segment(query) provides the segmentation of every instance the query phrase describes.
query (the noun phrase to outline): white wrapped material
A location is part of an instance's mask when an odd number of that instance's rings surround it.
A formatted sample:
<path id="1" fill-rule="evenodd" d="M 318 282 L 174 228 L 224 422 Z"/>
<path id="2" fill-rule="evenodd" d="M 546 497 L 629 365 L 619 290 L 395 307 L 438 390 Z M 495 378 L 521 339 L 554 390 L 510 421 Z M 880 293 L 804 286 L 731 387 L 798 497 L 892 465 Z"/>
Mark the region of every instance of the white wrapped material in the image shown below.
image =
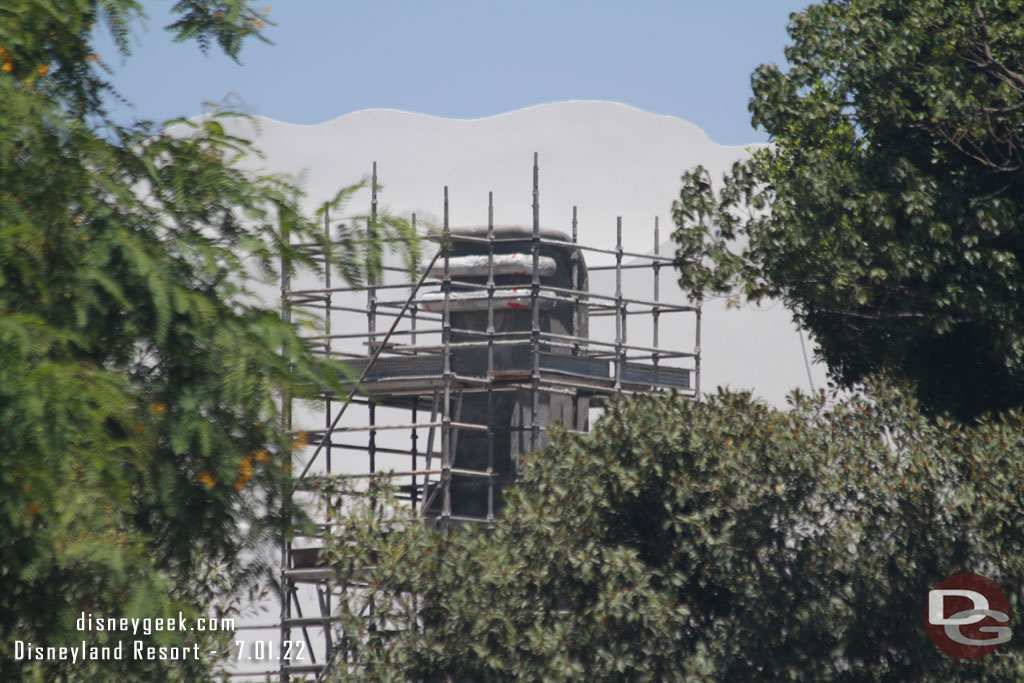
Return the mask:
<path id="1" fill-rule="evenodd" d="M 449 272 L 451 278 L 468 277 L 488 277 L 488 254 L 474 254 L 454 257 L 449 258 Z M 532 275 L 533 270 L 533 258 L 531 254 L 515 253 L 511 254 L 494 254 L 494 275 Z M 548 277 L 554 275 L 557 266 L 553 258 L 545 256 L 538 256 L 538 272 L 541 277 Z M 438 259 L 434 266 L 429 272 L 429 277 L 436 278 L 442 278 L 444 273 L 443 259 Z"/>
<path id="2" fill-rule="evenodd" d="M 449 296 L 449 311 L 455 312 L 488 311 L 488 297 L 486 292 L 478 292 L 451 292 Z M 495 311 L 510 309 L 530 309 L 531 303 L 530 287 L 507 290 L 495 291 L 493 305 Z M 420 300 L 424 309 L 430 312 L 439 312 L 443 310 L 444 293 L 440 291 L 424 293 Z M 555 294 L 550 291 L 541 289 L 539 293 L 538 304 L 540 310 L 550 310 L 556 305 Z"/>

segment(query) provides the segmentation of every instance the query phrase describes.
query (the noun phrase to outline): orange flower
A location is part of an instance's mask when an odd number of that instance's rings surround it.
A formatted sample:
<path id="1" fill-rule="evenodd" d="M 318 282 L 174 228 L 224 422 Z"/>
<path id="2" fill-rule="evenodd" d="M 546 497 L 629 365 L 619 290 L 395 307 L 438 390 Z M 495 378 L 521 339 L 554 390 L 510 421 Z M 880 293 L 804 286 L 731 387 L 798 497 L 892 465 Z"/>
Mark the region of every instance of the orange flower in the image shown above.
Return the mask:
<path id="1" fill-rule="evenodd" d="M 97 54 L 90 54 L 86 57 L 88 61 L 95 61 L 99 60 L 99 55 Z"/>
<path id="2" fill-rule="evenodd" d="M 239 474 L 238 478 L 235 483 L 236 490 L 240 490 L 251 478 L 253 474 L 252 461 L 253 457 L 251 455 L 247 455 L 242 460 L 237 467 Z"/>
<path id="3" fill-rule="evenodd" d="M 197 476 L 200 482 L 202 482 L 207 488 L 212 489 L 216 485 L 216 481 L 210 473 L 205 471 L 201 471 Z"/>
<path id="4" fill-rule="evenodd" d="M 309 440 L 307 431 L 299 431 L 293 441 L 293 448 L 301 448 L 309 445 Z"/>
<path id="5" fill-rule="evenodd" d="M 268 451 L 264 450 L 260 450 L 255 454 L 254 459 L 257 462 L 263 463 L 272 461 L 272 457 Z"/>
<path id="6" fill-rule="evenodd" d="M 49 70 L 49 66 L 45 64 L 40 64 L 38 67 L 38 71 L 40 75 L 45 76 L 48 74 Z"/>
<path id="7" fill-rule="evenodd" d="M 154 402 L 150 404 L 151 411 L 154 416 L 157 416 L 166 410 L 166 405 L 160 402 Z"/>
<path id="8" fill-rule="evenodd" d="M 8 61 L 3 62 L 5 63 L 0 68 L 1 69 L 5 72 L 10 72 L 13 70 L 13 66 L 12 62 L 8 60 Z"/>

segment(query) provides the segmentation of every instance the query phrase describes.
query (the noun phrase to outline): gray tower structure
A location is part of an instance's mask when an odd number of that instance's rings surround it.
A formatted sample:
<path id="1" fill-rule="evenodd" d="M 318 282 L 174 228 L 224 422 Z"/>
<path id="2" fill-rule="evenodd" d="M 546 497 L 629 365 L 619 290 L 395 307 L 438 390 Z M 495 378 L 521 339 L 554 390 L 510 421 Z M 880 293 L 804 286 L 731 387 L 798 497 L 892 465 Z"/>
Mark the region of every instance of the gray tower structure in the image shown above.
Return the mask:
<path id="1" fill-rule="evenodd" d="M 467 431 L 452 442 L 454 469 L 493 473 L 497 500 L 489 500 L 490 489 L 480 477 L 454 475 L 451 484 L 451 513 L 456 516 L 489 519 L 500 506 L 500 493 L 518 474 L 521 456 L 546 445 L 546 428 L 556 423 L 577 431 L 586 431 L 589 401 L 586 394 L 559 392 L 537 392 L 535 407 L 532 383 L 534 343 L 538 345 L 539 371 L 548 373 L 571 369 L 573 360 L 585 359 L 586 349 L 577 344 L 551 344 L 551 339 L 588 336 L 587 303 L 559 292 L 587 292 L 587 276 L 584 258 L 565 233 L 540 229 L 537 247 L 537 302 L 532 303 L 534 281 L 533 232 L 530 228 L 506 227 L 493 229 L 493 254 L 489 228 L 464 229 L 450 232 L 451 249 L 448 261 L 450 281 L 451 367 L 456 376 L 480 378 L 492 384 L 485 400 L 462 401 L 457 421 L 491 426 L 487 432 Z M 442 280 L 442 288 L 426 295 L 425 309 L 444 312 L 443 264 L 429 274 Z M 427 513 L 432 516 L 443 514 L 443 506 L 435 503 Z M 491 277 L 496 288 L 492 294 L 486 288 Z"/>

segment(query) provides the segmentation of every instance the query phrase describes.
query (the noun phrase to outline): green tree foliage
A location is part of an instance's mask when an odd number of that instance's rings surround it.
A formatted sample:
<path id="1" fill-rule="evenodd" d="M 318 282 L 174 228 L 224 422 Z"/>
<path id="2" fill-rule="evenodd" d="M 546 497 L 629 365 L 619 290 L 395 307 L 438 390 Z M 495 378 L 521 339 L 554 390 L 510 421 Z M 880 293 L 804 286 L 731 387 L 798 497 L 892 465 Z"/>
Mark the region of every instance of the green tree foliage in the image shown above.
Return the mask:
<path id="1" fill-rule="evenodd" d="M 927 591 L 950 574 L 974 570 L 999 582 L 1018 611 L 1024 583 L 1024 474 L 1016 454 L 1024 450 L 1024 415 L 1015 411 L 970 427 L 922 417 L 909 391 L 873 387 L 865 394 L 826 405 L 823 398 L 796 397 L 792 410 L 773 409 L 744 395 L 718 393 L 703 404 L 675 397 L 622 399 L 612 404 L 590 435 L 555 432 L 552 444 L 529 462 L 504 514 L 489 531 L 435 530 L 422 520 L 371 499 L 340 520 L 331 557 L 350 596 L 339 612 L 358 666 L 332 672 L 337 680 L 409 681 L 1009 681 L 1024 675 L 1019 637 L 1003 647 L 1010 656 L 958 661 L 939 652 L 924 630 Z"/>
<path id="2" fill-rule="evenodd" d="M 320 270 L 319 253 L 353 282 L 380 269 L 381 245 L 365 245 L 355 233 L 325 237 L 321 222 L 302 216 L 299 190 L 283 178 L 246 175 L 233 165 L 251 145 L 226 133 L 217 116 L 182 124 L 177 135 L 163 133 L 164 125 L 117 126 L 107 119 L 101 103 L 112 92 L 91 46 L 98 25 L 110 27 L 126 55 L 126 39 L 142 10 L 131 0 L 9 0 L 0 7 L 0 650 L 0 679 L 202 680 L 212 662 L 63 662 L 14 661 L 14 640 L 41 646 L 110 645 L 119 634 L 78 632 L 74 624 L 81 612 L 107 617 L 205 616 L 232 608 L 244 589 L 255 587 L 260 567 L 251 547 L 285 531 L 292 443 L 277 407 L 282 396 L 312 397 L 335 384 L 336 367 L 317 359 L 293 326 L 250 296 L 254 276 L 276 277 L 277 264 Z M 219 45 L 234 58 L 246 37 L 257 36 L 266 19 L 243 1 L 188 0 L 174 5 L 179 18 L 170 28 L 178 38 Z M 163 645 L 210 645 L 216 636 L 156 633 L 150 640 Z M 383 241 L 413 239 L 407 225 L 388 220 L 373 231 Z M 324 206 L 339 207 L 354 189 L 348 187 Z"/>
<path id="3" fill-rule="evenodd" d="M 914 382 L 926 407 L 968 418 L 980 412 L 1024 404 L 1024 153 L 1024 25 L 1020 0 L 832 0 L 791 16 L 787 69 L 762 65 L 753 75 L 752 122 L 771 134 L 774 144 L 733 169 L 716 195 L 703 168 L 687 173 L 675 213 L 682 286 L 695 293 L 737 291 L 751 298 L 780 297 L 814 336 L 833 376 L 847 386 L 883 369 Z"/>

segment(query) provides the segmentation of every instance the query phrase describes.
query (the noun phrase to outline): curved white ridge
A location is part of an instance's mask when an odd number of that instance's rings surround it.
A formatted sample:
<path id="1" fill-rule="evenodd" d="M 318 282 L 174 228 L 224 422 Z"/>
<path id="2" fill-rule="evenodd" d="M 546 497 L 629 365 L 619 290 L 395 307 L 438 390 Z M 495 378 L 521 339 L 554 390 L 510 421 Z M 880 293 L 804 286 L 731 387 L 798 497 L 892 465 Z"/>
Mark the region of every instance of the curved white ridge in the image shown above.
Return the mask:
<path id="1" fill-rule="evenodd" d="M 657 219 L 660 254 L 674 254 L 672 204 L 679 194 L 681 173 L 701 163 L 715 182 L 761 143 L 747 147 L 717 145 L 698 127 L 677 117 L 652 114 L 623 104 L 599 101 L 571 101 L 538 105 L 482 119 L 458 120 L 392 110 L 360 110 L 317 125 L 296 125 L 258 118 L 225 122 L 229 133 L 254 138 L 264 157 L 247 161 L 248 168 L 300 177 L 311 213 L 340 188 L 367 177 L 377 162 L 380 207 L 405 216 L 415 212 L 421 230 L 442 225 L 444 189 L 448 188 L 449 227 L 487 225 L 489 192 L 493 195 L 494 222 L 508 225 L 533 225 L 532 169 L 534 152 L 538 153 L 540 226 L 569 233 L 576 206 L 579 245 L 615 249 L 617 220 L 621 218 L 624 251 L 649 252 L 655 248 L 654 226 Z M 702 388 L 713 391 L 717 385 L 749 389 L 777 405 L 784 405 L 786 395 L 795 387 L 807 388 L 807 376 L 797 334 L 786 308 L 726 310 L 724 301 L 712 300 L 705 302 L 701 334 Z M 639 299 L 653 296 L 653 274 L 648 270 L 627 270 L 622 273 L 623 291 Z M 680 316 L 662 315 L 660 337 L 662 345 L 677 337 L 681 346 L 692 344 L 690 331 L 676 326 Z M 665 302 L 686 304 L 672 267 L 661 268 L 660 295 Z M 614 270 L 590 270 L 591 291 L 614 288 Z M 628 331 L 630 343 L 641 344 L 651 333 L 631 316 Z M 369 212 L 369 189 L 357 193 L 348 208 L 352 214 Z M 615 260 L 604 253 L 583 252 L 589 266 L 607 266 Z M 825 386 L 823 369 L 816 365 L 815 385 Z"/>

